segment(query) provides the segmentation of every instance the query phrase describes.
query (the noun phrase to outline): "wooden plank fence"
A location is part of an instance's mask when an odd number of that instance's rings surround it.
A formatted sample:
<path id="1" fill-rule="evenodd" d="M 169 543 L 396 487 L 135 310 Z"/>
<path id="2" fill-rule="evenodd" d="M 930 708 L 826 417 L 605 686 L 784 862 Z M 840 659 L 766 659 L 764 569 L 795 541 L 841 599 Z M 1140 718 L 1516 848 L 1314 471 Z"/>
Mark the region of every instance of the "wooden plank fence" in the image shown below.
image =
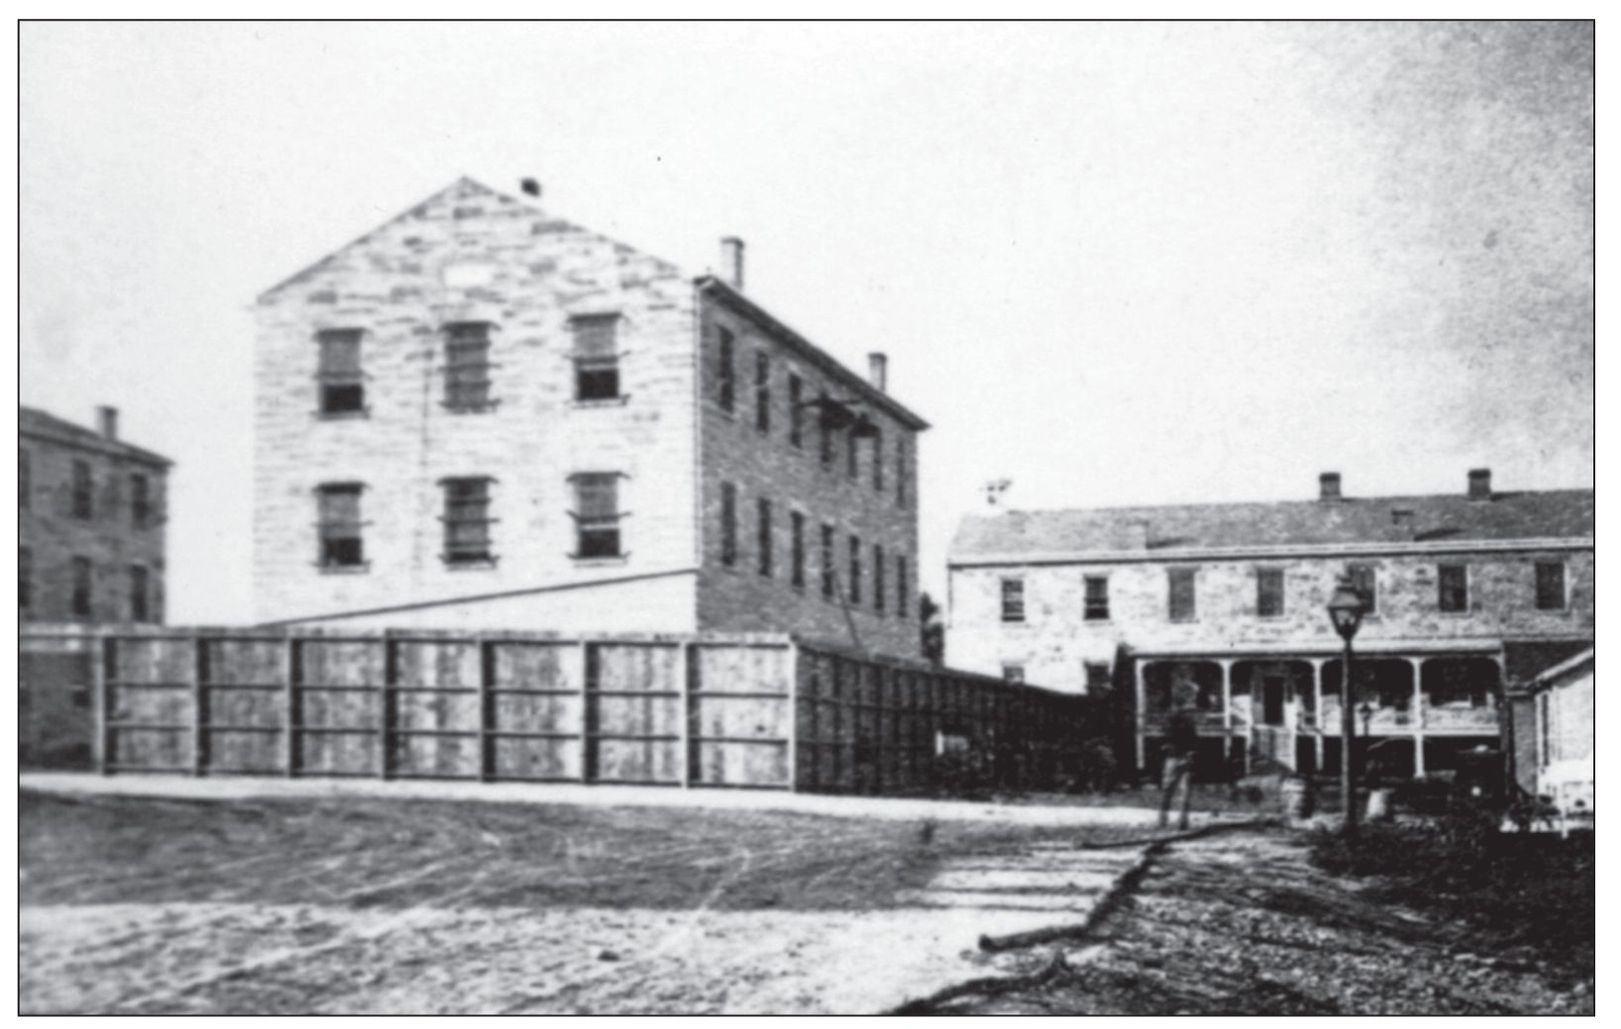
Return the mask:
<path id="1" fill-rule="evenodd" d="M 735 635 L 566 637 L 535 633 L 165 629 L 109 632 L 99 637 L 96 669 L 97 766 L 105 773 L 142 772 L 719 786 L 887 794 L 923 791 L 934 784 L 935 756 L 946 738 L 971 741 L 995 758 L 998 782 L 1033 786 L 1051 774 L 1058 749 L 1081 736 L 1077 699 L 981 676 L 844 652 L 778 635 Z"/>

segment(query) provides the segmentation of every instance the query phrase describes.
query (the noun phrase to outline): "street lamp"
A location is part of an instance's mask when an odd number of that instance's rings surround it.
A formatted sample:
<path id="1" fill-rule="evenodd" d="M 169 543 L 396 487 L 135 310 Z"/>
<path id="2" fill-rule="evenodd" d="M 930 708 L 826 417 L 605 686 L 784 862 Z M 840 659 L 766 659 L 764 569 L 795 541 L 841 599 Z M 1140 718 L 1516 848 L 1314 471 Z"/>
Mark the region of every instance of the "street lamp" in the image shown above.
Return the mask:
<path id="1" fill-rule="evenodd" d="M 1351 761 L 1354 727 L 1351 681 L 1352 641 L 1358 630 L 1366 610 L 1363 598 L 1349 581 L 1341 580 L 1326 607 L 1335 630 L 1345 643 L 1340 688 L 1342 735 L 1340 782 L 1345 835 L 1352 838 L 1356 833 L 1356 818 Z"/>

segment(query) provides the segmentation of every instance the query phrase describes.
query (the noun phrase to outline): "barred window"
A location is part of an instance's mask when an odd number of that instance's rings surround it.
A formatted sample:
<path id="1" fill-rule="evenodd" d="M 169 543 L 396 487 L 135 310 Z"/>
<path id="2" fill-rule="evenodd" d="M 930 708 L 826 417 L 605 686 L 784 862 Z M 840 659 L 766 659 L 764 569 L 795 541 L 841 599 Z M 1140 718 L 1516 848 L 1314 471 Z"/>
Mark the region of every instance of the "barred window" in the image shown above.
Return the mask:
<path id="1" fill-rule="evenodd" d="M 574 317 L 571 321 L 574 338 L 574 351 L 576 399 L 582 401 L 609 400 L 621 397 L 617 335 L 619 319 L 617 314 Z"/>
<path id="2" fill-rule="evenodd" d="M 76 616 L 89 616 L 92 611 L 92 565 L 89 559 L 84 557 L 73 557 L 71 563 L 72 576 L 71 611 Z"/>
<path id="3" fill-rule="evenodd" d="M 862 581 L 861 541 L 858 536 L 853 535 L 849 536 L 849 566 L 848 602 L 853 605 L 861 603 Z"/>
<path id="4" fill-rule="evenodd" d="M 489 516 L 491 479 L 487 477 L 463 477 L 442 480 L 444 495 L 444 549 L 443 560 L 450 565 L 463 565 L 493 562 L 490 527 L 494 520 Z"/>
<path id="5" fill-rule="evenodd" d="M 756 384 L 755 388 L 756 400 L 756 428 L 762 432 L 769 432 L 771 420 L 770 367 L 769 355 L 763 350 L 756 353 Z"/>
<path id="6" fill-rule="evenodd" d="M 136 473 L 130 476 L 131 496 L 131 514 L 134 527 L 143 528 L 148 525 L 151 517 L 151 507 L 148 477 L 142 474 Z"/>
<path id="7" fill-rule="evenodd" d="M 327 329 L 316 333 L 319 352 L 318 385 L 319 413 L 335 415 L 362 413 L 365 409 L 365 391 L 361 349 L 362 331 L 358 329 Z"/>
<path id="8" fill-rule="evenodd" d="M 573 514 L 577 531 L 576 558 L 621 557 L 622 553 L 620 521 L 624 516 L 619 509 L 618 489 L 619 473 L 583 473 L 573 478 L 576 497 L 576 510 Z"/>
<path id="9" fill-rule="evenodd" d="M 735 409 L 735 338 L 733 332 L 721 326 L 718 330 L 719 350 L 718 356 L 717 397 L 720 407 L 728 413 Z"/>
<path id="10" fill-rule="evenodd" d="M 1564 610 L 1568 603 L 1566 584 L 1566 567 L 1564 562 L 1537 562 L 1535 566 L 1536 588 L 1536 607 L 1540 610 Z"/>
<path id="11" fill-rule="evenodd" d="M 805 516 L 801 512 L 793 511 L 790 518 L 791 522 L 791 586 L 802 589 L 805 585 L 805 572 L 806 558 L 804 532 L 805 526 Z"/>
<path id="12" fill-rule="evenodd" d="M 882 615 L 886 609 L 887 598 L 886 587 L 886 564 L 883 546 L 875 544 L 873 548 L 873 591 L 875 612 Z"/>
<path id="13" fill-rule="evenodd" d="M 490 396 L 490 324 L 483 322 L 450 323 L 445 329 L 445 406 L 453 411 L 466 412 L 484 411 L 493 406 Z"/>
<path id="14" fill-rule="evenodd" d="M 1107 576 L 1084 576 L 1084 598 L 1083 621 L 1107 621 L 1110 617 L 1110 604 Z"/>
<path id="15" fill-rule="evenodd" d="M 791 445 L 797 448 L 803 448 L 803 426 L 804 420 L 803 399 L 803 382 L 797 374 L 790 373 L 788 380 L 788 396 L 790 420 L 789 440 Z"/>
<path id="16" fill-rule="evenodd" d="M 141 565 L 135 564 L 129 566 L 129 601 L 130 621 L 137 623 L 149 622 L 148 581 L 148 569 Z"/>
<path id="17" fill-rule="evenodd" d="M 1001 622 L 1021 622 L 1025 621 L 1024 581 L 1020 578 L 1007 578 L 1001 580 Z"/>
<path id="18" fill-rule="evenodd" d="M 757 499 L 757 532 L 758 570 L 760 575 L 768 577 L 773 576 L 773 561 L 774 551 L 772 505 L 770 499 L 761 498 Z"/>
<path id="19" fill-rule="evenodd" d="M 822 594 L 824 599 L 833 600 L 836 594 L 835 548 L 836 530 L 832 524 L 822 524 L 821 529 L 821 550 L 820 561 Z"/>
<path id="20" fill-rule="evenodd" d="M 74 517 L 80 519 L 92 519 L 94 511 L 93 497 L 94 483 L 92 470 L 88 460 L 74 459 L 73 464 L 72 510 Z"/>
<path id="21" fill-rule="evenodd" d="M 324 568 L 358 567 L 364 565 L 361 508 L 362 485 L 358 483 L 335 483 L 318 486 L 318 539 L 319 543 L 318 564 Z"/>
<path id="22" fill-rule="evenodd" d="M 1262 568 L 1257 570 L 1257 611 L 1259 617 L 1279 617 L 1285 613 L 1284 583 L 1284 574 L 1282 568 Z"/>
<path id="23" fill-rule="evenodd" d="M 736 486 L 731 483 L 721 483 L 721 560 L 724 565 L 730 566 L 735 565 L 737 558 L 737 503 Z"/>

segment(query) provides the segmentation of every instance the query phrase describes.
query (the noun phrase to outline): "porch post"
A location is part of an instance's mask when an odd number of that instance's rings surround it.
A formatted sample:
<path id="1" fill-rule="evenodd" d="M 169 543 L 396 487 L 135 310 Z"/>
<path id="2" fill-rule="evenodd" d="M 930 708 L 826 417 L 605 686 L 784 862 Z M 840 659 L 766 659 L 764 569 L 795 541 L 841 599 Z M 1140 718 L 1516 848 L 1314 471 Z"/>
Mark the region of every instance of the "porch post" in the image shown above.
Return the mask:
<path id="1" fill-rule="evenodd" d="M 1226 770 L 1230 765 L 1233 717 L 1232 704 L 1232 669 L 1235 659 L 1223 658 L 1218 660 L 1222 670 L 1223 738 L 1222 763 L 1223 775 L 1227 774 Z"/>
<path id="2" fill-rule="evenodd" d="M 1315 736 L 1316 774 L 1322 774 L 1325 760 L 1325 730 L 1321 673 L 1327 659 L 1321 658 L 1309 658 L 1312 669 L 1312 685 L 1314 697 L 1314 724 Z"/>
<path id="3" fill-rule="evenodd" d="M 1411 656 L 1408 660 L 1412 668 L 1413 684 L 1412 711 L 1411 715 L 1414 743 L 1414 778 L 1425 776 L 1424 751 L 1424 710 L 1422 684 L 1423 659 Z"/>
<path id="4" fill-rule="evenodd" d="M 1145 770 L 1145 701 L 1146 697 L 1145 676 L 1147 662 L 1139 660 L 1134 662 L 1135 694 L 1134 718 L 1135 728 L 1134 739 L 1136 768 L 1140 776 Z"/>

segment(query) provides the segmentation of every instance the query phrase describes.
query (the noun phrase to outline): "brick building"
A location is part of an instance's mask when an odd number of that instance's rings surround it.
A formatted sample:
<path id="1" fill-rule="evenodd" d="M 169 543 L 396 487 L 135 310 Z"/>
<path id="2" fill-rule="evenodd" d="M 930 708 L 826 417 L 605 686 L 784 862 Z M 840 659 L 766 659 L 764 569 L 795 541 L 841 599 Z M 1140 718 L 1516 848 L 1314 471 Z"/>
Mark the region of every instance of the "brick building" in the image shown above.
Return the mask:
<path id="1" fill-rule="evenodd" d="M 953 667 L 1012 676 L 1078 692 L 1115 687 L 1131 695 L 1138 766 L 1153 763 L 1174 697 L 1196 704 L 1210 761 L 1250 762 L 1261 756 L 1303 771 L 1338 768 L 1340 646 L 1324 608 L 1339 578 L 1350 575 L 1372 603 L 1355 642 L 1356 731 L 1371 738 L 1368 758 L 1399 774 L 1446 767 L 1460 749 L 1498 743 L 1505 679 L 1534 676 L 1549 664 L 1592 643 L 1594 628 L 1594 498 L 1593 491 L 1493 492 L 1488 470 L 1475 470 L 1457 495 L 1363 498 L 1342 496 L 1338 474 L 1324 474 L 1317 501 L 1001 513 L 964 520 L 950 549 L 947 660 Z"/>
<path id="2" fill-rule="evenodd" d="M 897 656 L 916 656 L 916 436 L 927 424 L 887 394 L 882 355 L 873 355 L 870 380 L 851 372 L 743 294 L 743 243 L 722 241 L 723 275 L 695 275 L 545 212 L 532 182 L 514 197 L 464 178 L 264 294 L 257 300 L 255 592 L 260 621 L 608 631 L 791 631 Z"/>
<path id="3" fill-rule="evenodd" d="M 99 409 L 99 431 L 84 428 L 37 409 L 19 407 L 19 614 L 22 622 L 77 623 L 163 622 L 164 602 L 166 479 L 171 461 L 118 439 L 116 408 Z"/>

